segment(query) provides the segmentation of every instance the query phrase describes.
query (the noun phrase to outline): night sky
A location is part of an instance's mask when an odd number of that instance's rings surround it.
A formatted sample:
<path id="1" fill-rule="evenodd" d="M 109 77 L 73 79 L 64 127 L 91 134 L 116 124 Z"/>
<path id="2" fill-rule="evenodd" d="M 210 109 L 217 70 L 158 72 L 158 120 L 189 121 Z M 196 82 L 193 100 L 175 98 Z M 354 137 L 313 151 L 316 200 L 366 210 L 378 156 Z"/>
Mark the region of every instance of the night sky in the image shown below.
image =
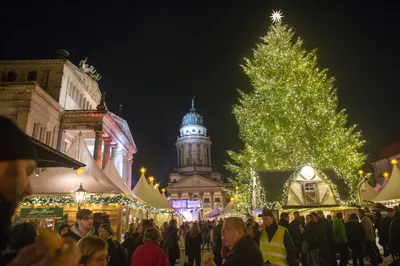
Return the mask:
<path id="1" fill-rule="evenodd" d="M 269 16 L 272 10 L 282 9 L 284 16 L 283 21 L 296 31 L 296 35 L 302 38 L 307 49 L 318 49 L 319 64 L 337 79 L 340 108 L 347 109 L 350 124 L 358 124 L 367 142 L 364 151 L 370 154 L 369 160 L 373 160 L 380 148 L 399 139 L 399 129 L 400 45 L 399 41 L 400 25 L 399 18 L 400 4 L 374 1 L 266 1 L 218 1 L 9 1 L 2 3 L 0 20 L 1 24 L 0 60 L 11 59 L 55 59 L 55 51 L 62 47 L 70 52 L 69 60 L 76 64 L 88 55 L 88 63 L 95 66 L 103 77 L 99 83 L 101 90 L 107 92 L 107 104 L 110 110 L 117 113 L 119 104 L 123 104 L 125 118 L 128 122 L 138 149 L 133 170 L 137 179 L 139 166 L 146 166 L 149 173 L 164 183 L 176 160 L 175 143 L 181 119 L 190 108 L 192 96 L 196 96 L 196 108 L 204 118 L 213 143 L 212 154 L 215 167 L 226 174 L 223 165 L 227 159 L 226 149 L 238 150 L 242 145 L 237 136 L 238 131 L 232 111 L 232 105 L 237 102 L 237 88 L 248 91 L 250 87 L 249 81 L 240 67 L 244 57 L 251 57 L 254 46 L 266 32 L 270 22 Z"/>

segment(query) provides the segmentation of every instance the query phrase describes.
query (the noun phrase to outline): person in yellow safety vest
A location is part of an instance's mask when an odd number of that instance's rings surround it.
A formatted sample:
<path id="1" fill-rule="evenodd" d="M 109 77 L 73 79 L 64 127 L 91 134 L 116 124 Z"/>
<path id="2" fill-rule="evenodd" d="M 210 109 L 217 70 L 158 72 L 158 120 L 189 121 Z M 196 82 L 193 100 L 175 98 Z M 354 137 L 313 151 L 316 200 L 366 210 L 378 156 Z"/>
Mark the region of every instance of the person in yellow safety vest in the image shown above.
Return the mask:
<path id="1" fill-rule="evenodd" d="M 256 236 L 256 240 L 259 247 L 263 256 L 264 263 L 267 265 L 294 265 L 297 263 L 296 258 L 295 247 L 291 237 L 287 229 L 277 224 L 273 215 L 272 211 L 268 210 L 267 208 L 263 208 L 262 214 L 258 215 L 262 218 L 263 222 L 263 226 Z"/>

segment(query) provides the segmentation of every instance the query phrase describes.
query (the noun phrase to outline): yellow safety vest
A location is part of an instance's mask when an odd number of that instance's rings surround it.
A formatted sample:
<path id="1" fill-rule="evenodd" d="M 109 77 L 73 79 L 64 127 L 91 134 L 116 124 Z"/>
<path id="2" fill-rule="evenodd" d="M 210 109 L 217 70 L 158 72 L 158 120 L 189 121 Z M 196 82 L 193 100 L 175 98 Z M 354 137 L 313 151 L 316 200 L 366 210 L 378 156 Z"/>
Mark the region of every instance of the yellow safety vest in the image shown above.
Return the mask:
<path id="1" fill-rule="evenodd" d="M 284 236 L 286 228 L 278 225 L 278 228 L 270 242 L 266 230 L 263 230 L 260 237 L 260 249 L 262 253 L 264 262 L 269 261 L 273 265 L 287 265 L 287 253 L 286 249 L 284 245 Z"/>

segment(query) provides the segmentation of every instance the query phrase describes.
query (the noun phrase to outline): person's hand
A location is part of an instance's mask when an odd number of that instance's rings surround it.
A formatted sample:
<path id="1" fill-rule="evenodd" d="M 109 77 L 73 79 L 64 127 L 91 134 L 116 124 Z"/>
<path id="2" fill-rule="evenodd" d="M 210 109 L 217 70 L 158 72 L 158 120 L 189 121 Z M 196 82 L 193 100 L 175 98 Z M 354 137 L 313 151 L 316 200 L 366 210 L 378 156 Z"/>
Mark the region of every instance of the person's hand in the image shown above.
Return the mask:
<path id="1" fill-rule="evenodd" d="M 80 253 L 75 240 L 71 238 L 64 238 L 64 243 L 63 247 L 55 252 L 54 256 L 48 257 L 48 261 L 44 264 L 47 266 L 77 266 L 80 258 Z"/>
<path id="2" fill-rule="evenodd" d="M 19 253 L 17 255 L 8 266 L 26 266 L 33 265 L 44 259 L 45 254 L 39 251 L 39 250 L 36 244 L 32 244 L 21 249 Z"/>

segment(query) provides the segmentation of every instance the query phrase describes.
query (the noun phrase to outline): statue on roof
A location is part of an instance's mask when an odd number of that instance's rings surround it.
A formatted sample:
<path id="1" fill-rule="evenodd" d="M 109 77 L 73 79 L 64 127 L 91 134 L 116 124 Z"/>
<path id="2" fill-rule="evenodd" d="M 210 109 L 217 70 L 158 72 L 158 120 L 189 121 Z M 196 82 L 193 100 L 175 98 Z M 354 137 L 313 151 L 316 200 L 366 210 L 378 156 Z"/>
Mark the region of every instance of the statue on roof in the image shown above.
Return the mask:
<path id="1" fill-rule="evenodd" d="M 192 101 L 192 109 L 194 109 L 194 106 L 195 96 L 193 96 Z"/>
<path id="2" fill-rule="evenodd" d="M 88 57 L 84 58 L 86 59 L 80 61 L 79 66 L 79 67 L 84 73 L 88 75 L 93 79 L 96 81 L 99 81 L 101 78 L 100 74 L 97 71 L 93 65 L 91 65 L 87 64 Z"/>

